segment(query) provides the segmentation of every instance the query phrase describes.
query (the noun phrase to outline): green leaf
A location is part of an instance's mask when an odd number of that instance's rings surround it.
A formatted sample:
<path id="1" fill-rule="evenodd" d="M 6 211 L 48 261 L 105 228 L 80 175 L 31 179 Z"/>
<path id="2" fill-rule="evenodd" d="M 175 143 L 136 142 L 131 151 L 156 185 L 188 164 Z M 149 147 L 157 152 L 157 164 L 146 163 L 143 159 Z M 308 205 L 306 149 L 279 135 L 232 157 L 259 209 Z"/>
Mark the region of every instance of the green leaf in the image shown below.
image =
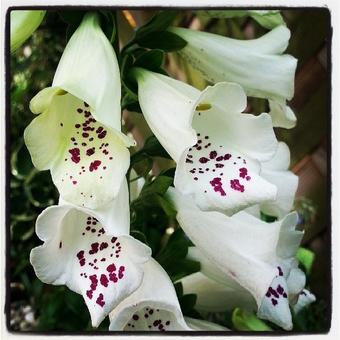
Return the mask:
<path id="1" fill-rule="evenodd" d="M 130 166 L 132 167 L 135 164 L 143 160 L 147 157 L 160 157 L 164 158 L 171 159 L 170 155 L 168 154 L 159 142 L 157 138 L 154 136 L 150 136 L 145 142 L 143 148 L 135 153 L 131 156 Z"/>
<path id="2" fill-rule="evenodd" d="M 236 329 L 236 330 L 245 331 L 272 331 L 272 329 L 264 322 L 256 317 L 254 313 L 249 313 L 239 308 L 236 308 L 233 312 L 232 316 L 232 320 L 233 324 Z"/>
<path id="3" fill-rule="evenodd" d="M 140 55 L 136 60 L 134 64 L 135 67 L 140 67 L 153 71 L 158 71 L 158 69 L 162 66 L 164 58 L 164 53 L 162 50 L 156 49 L 155 50 L 147 51 Z"/>
<path id="4" fill-rule="evenodd" d="M 285 25 L 285 22 L 283 18 L 279 12 L 272 11 L 271 13 L 266 13 L 268 14 L 262 15 L 257 13 L 253 13 L 256 11 L 253 11 L 252 15 L 251 13 L 252 18 L 256 21 L 262 26 L 268 29 L 272 29 L 280 25 Z"/>
<path id="5" fill-rule="evenodd" d="M 125 109 L 132 112 L 142 113 L 138 100 L 136 100 L 136 96 L 129 93 L 126 93 L 123 97 L 121 105 L 123 111 Z"/>
<path id="6" fill-rule="evenodd" d="M 164 176 L 158 176 L 150 183 L 144 186 L 142 190 L 140 196 L 142 200 L 144 195 L 145 196 L 151 194 L 155 194 L 164 195 L 168 189 L 172 182 L 172 178 L 171 178 Z"/>
<path id="7" fill-rule="evenodd" d="M 300 247 L 297 252 L 296 257 L 298 260 L 304 267 L 308 276 L 311 272 L 312 266 L 315 258 L 315 254 L 310 250 L 302 247 Z"/>
<path id="8" fill-rule="evenodd" d="M 157 31 L 163 31 L 167 29 L 172 23 L 176 17 L 178 13 L 178 11 L 170 10 L 166 10 L 164 11 L 160 11 L 151 18 L 151 20 L 137 30 L 135 36 L 134 41 L 139 41 L 144 38 L 151 33 Z"/>
<path id="9" fill-rule="evenodd" d="M 152 49 L 159 49 L 168 52 L 177 51 L 185 47 L 187 43 L 185 40 L 174 33 L 166 31 L 159 32 L 153 32 L 149 34 L 143 38 L 138 40 L 138 43 L 140 46 Z"/>
<path id="10" fill-rule="evenodd" d="M 195 294 L 185 294 L 187 295 L 183 295 L 179 300 L 179 304 L 180 302 L 181 309 L 184 315 L 188 314 L 194 307 L 196 303 L 197 299 L 197 295 Z"/>
<path id="11" fill-rule="evenodd" d="M 166 214 L 168 216 L 174 218 L 176 217 L 176 213 L 177 213 L 173 206 L 169 201 L 165 199 L 161 196 L 158 196 L 157 199 L 159 203 L 159 204 L 162 208 Z M 173 181 L 172 180 L 170 185 L 171 185 Z"/>
<path id="12" fill-rule="evenodd" d="M 163 249 L 154 257 L 162 266 L 174 282 L 185 276 L 196 272 L 200 270 L 200 263 L 196 261 L 190 260 L 186 258 L 188 252 L 188 248 L 192 243 L 186 238 L 182 229 L 177 229 L 171 235 L 167 243 Z"/>
<path id="13" fill-rule="evenodd" d="M 174 284 L 174 289 L 175 287 L 177 297 L 180 298 L 183 296 L 183 286 L 181 282 L 178 282 Z"/>
<path id="14" fill-rule="evenodd" d="M 66 23 L 70 25 L 79 26 L 86 12 L 85 11 L 73 10 L 60 10 L 62 11 L 58 11 L 58 13 L 61 19 Z"/>
<path id="15" fill-rule="evenodd" d="M 106 36 L 110 42 L 111 43 L 115 42 L 116 36 L 116 26 L 115 22 L 114 13 L 111 11 L 105 11 L 101 10 L 100 12 L 99 10 L 100 18 L 100 24 L 103 31 Z"/>
<path id="16" fill-rule="evenodd" d="M 20 144 L 20 145 L 17 149 L 13 151 L 11 158 L 11 162 L 12 174 L 18 178 L 23 179 L 29 175 L 33 170 L 34 172 L 34 167 L 29 153 L 25 144 L 21 143 Z"/>

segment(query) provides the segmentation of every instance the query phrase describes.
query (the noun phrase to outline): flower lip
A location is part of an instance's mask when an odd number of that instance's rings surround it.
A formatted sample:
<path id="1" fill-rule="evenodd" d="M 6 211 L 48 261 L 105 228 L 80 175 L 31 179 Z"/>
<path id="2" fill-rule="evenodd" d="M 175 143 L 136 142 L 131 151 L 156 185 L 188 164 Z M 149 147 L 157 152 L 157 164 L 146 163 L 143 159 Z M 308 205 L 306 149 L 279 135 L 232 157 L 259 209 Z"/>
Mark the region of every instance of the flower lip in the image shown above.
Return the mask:
<path id="1" fill-rule="evenodd" d="M 184 330 L 190 330 L 185 323 L 179 304 L 175 290 L 171 281 L 164 269 L 152 258 L 144 264 L 144 275 L 142 284 L 134 293 L 120 303 L 110 314 L 110 330 L 158 330 L 163 331 L 168 329 L 173 330 L 183 329 Z"/>
<path id="2" fill-rule="evenodd" d="M 120 236 L 108 235 L 100 221 L 75 207 L 63 205 L 65 206 L 53 206 L 46 209 L 38 218 L 36 224 L 36 232 L 38 236 L 45 243 L 31 250 L 30 259 L 37 276 L 42 282 L 57 285 L 65 284 L 70 289 L 82 295 L 90 312 L 93 326 L 98 326 L 108 313 L 125 298 L 135 291 L 142 282 L 143 274 L 143 265 L 151 256 L 151 249 L 128 235 Z"/>
<path id="3" fill-rule="evenodd" d="M 288 294 L 300 289 L 303 283 L 300 276 L 293 271 L 296 251 L 301 240 L 303 233 L 295 229 L 298 215 L 294 212 L 289 214 L 279 221 L 268 223 L 260 220 L 242 211 L 230 217 L 215 211 L 211 212 L 201 211 L 192 201 L 189 196 L 182 195 L 173 188 L 169 188 L 168 196 L 177 211 L 177 219 L 184 231 L 206 259 L 220 269 L 220 274 L 214 276 L 219 278 L 223 275 L 230 276 L 244 288 L 248 290 L 256 300 L 259 316 L 271 320 L 285 329 L 291 329 L 292 325 L 289 307 Z M 203 264 L 200 269 L 207 275 L 212 274 L 212 269 Z M 295 275 L 287 281 L 290 274 Z"/>
<path id="4" fill-rule="evenodd" d="M 176 186 L 182 193 L 191 195 L 202 210 L 216 210 L 228 213 L 233 213 L 250 205 L 276 198 L 276 188 L 260 176 L 260 162 L 271 158 L 275 153 L 277 146 L 277 141 L 274 133 L 270 116 L 264 112 L 258 116 L 240 113 L 245 109 L 247 101 L 245 93 L 240 85 L 232 83 L 223 82 L 209 87 L 203 91 L 191 108 L 192 124 L 197 134 L 197 142 L 183 152 L 177 166 L 174 181 Z M 254 133 L 255 130 L 257 135 L 251 139 L 249 133 Z M 203 105 L 204 110 L 195 111 Z"/>
<path id="5" fill-rule="evenodd" d="M 69 93 L 59 95 L 60 88 L 46 88 L 40 92 L 32 99 L 31 106 L 35 113 L 43 112 L 35 118 L 25 130 L 24 137 L 26 145 L 31 155 L 33 164 L 40 170 L 50 170 L 53 181 L 64 199 L 74 204 L 94 209 L 106 204 L 117 196 L 129 164 L 129 153 L 125 142 L 128 138 L 119 131 L 109 127 L 93 118 L 90 105 Z"/>

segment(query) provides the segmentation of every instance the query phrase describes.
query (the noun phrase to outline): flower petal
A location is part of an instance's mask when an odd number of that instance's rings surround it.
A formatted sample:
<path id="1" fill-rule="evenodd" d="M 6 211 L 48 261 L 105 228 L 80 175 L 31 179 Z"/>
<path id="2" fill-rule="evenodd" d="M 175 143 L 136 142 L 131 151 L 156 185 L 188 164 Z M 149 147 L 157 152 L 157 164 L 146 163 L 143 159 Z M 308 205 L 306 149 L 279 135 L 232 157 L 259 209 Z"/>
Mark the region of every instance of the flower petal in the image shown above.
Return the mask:
<path id="1" fill-rule="evenodd" d="M 288 303 L 287 287 L 282 266 L 293 259 L 289 258 L 302 234 L 294 229 L 297 222 L 297 213 L 288 214 L 283 220 L 271 223 L 264 222 L 244 212 L 238 213 L 230 217 L 217 212 L 205 212 L 198 209 L 188 197 L 180 194 L 174 188 L 169 188 L 168 195 L 177 210 L 177 220 L 190 239 L 207 259 L 216 266 L 226 275 L 231 277 L 252 294 L 260 308 L 259 312 L 261 317 L 269 319 L 286 329 L 290 329 L 291 325 Z M 268 297 L 268 291 L 275 290 L 274 297 Z M 287 249 L 283 248 L 290 239 L 294 245 L 287 245 Z"/>
<path id="2" fill-rule="evenodd" d="M 101 222 L 106 233 L 110 235 L 120 236 L 123 235 L 129 235 L 130 229 L 130 221 L 129 198 L 129 193 L 128 188 L 127 181 L 128 180 L 124 179 L 119 192 L 117 196 L 112 200 L 105 205 L 99 207 L 95 209 L 81 208 L 66 201 L 61 198 L 59 200 L 59 205 L 70 205 L 81 210 L 90 215 L 94 217 Z"/>
<path id="3" fill-rule="evenodd" d="M 287 287 L 286 282 L 282 276 L 276 276 L 272 282 L 259 308 L 257 315 L 260 318 L 272 321 L 281 327 L 286 330 L 291 330 L 293 326 L 292 323 L 292 319 L 289 307 L 288 300 L 288 291 Z"/>
<path id="4" fill-rule="evenodd" d="M 195 112 L 192 124 L 197 133 L 198 142 L 183 153 L 177 165 L 175 176 L 175 185 L 182 193 L 192 195 L 202 210 L 217 210 L 231 213 L 256 203 L 276 199 L 276 188 L 259 176 L 259 164 L 256 160 L 266 160 L 272 158 L 276 150 L 277 144 L 270 117 L 265 113 L 257 117 L 246 114 L 240 114 L 240 110 L 244 109 L 246 96 L 240 85 L 229 83 L 219 83 L 212 87 L 207 88 L 196 102 L 196 109 L 203 108 Z M 248 138 L 251 132 L 257 138 Z M 225 99 L 227 104 L 222 108 Z"/>
<path id="5" fill-rule="evenodd" d="M 297 314 L 304 308 L 315 301 L 316 301 L 316 297 L 306 289 L 304 289 L 300 292 L 297 303 L 294 305 L 293 309 L 295 314 Z"/>
<path id="6" fill-rule="evenodd" d="M 297 262 L 295 267 L 290 270 L 289 275 L 287 279 L 287 285 L 289 296 L 289 298 L 293 305 L 296 303 L 297 297 L 301 291 L 302 291 L 305 286 L 306 282 L 306 278 L 304 272 L 297 267 Z"/>
<path id="7" fill-rule="evenodd" d="M 191 330 L 200 331 L 230 331 L 229 329 L 218 324 L 214 323 L 204 320 L 196 319 L 188 317 L 185 317 L 185 320 L 187 324 L 191 329 Z"/>
<path id="8" fill-rule="evenodd" d="M 200 269 L 202 273 L 211 279 L 222 284 L 226 287 L 235 291 L 239 291 L 246 295 L 250 295 L 248 291 L 243 288 L 230 276 L 225 275 L 214 263 L 208 260 L 204 255 L 200 249 L 196 247 L 189 247 L 188 252 L 188 258 L 195 261 L 200 262 Z M 249 296 L 248 299 L 249 301 Z"/>
<path id="9" fill-rule="evenodd" d="M 138 99 L 145 118 L 151 129 L 162 145 L 174 160 L 178 161 L 183 151 L 188 147 L 196 143 L 196 134 L 191 126 L 192 120 L 194 102 L 199 96 L 200 92 L 194 88 L 184 83 L 162 75 L 138 68 L 132 69 L 138 83 Z"/>
<path id="10" fill-rule="evenodd" d="M 89 104 L 94 118 L 106 126 L 121 131 L 121 110 L 120 105 L 121 93 L 120 74 L 117 59 L 114 50 L 112 46 L 100 28 L 98 14 L 91 12 L 85 15 L 80 25 L 73 34 L 66 47 L 61 58 L 53 80 L 53 85 L 61 88 Z"/>
<path id="11" fill-rule="evenodd" d="M 10 49 L 11 53 L 15 52 L 33 33 L 37 29 L 41 23 L 47 11 L 31 10 L 12 10 L 10 13 Z"/>
<path id="12" fill-rule="evenodd" d="M 256 225 L 250 224 L 240 221 L 234 217 L 229 217 L 217 212 L 205 212 L 201 211 L 186 197 L 180 194 L 172 188 L 169 188 L 169 197 L 177 210 L 177 219 L 183 229 L 190 239 L 208 260 L 218 266 L 221 271 L 233 278 L 245 288 L 250 291 L 259 302 L 265 294 L 268 286 L 276 275 L 277 269 L 266 263 L 266 260 L 272 260 L 275 255 L 275 249 L 279 236 L 279 223 L 273 223 L 269 229 L 265 222 L 260 221 Z"/>
<path id="13" fill-rule="evenodd" d="M 262 162 L 272 159 L 278 147 L 278 143 L 273 129 L 271 117 L 265 112 L 258 116 L 250 114 L 240 114 L 246 109 L 247 98 L 245 93 L 241 86 L 233 83 L 222 82 L 212 86 L 207 87 L 201 94 L 196 103 L 196 112 L 194 116 L 192 125 L 196 132 L 204 132 L 210 137 L 214 137 L 215 141 L 229 145 L 248 156 Z M 211 106 L 203 111 L 198 109 L 205 104 Z"/>
<path id="14" fill-rule="evenodd" d="M 179 281 L 183 286 L 183 294 L 196 294 L 197 298 L 195 306 L 195 310 L 206 312 L 219 312 L 230 311 L 237 307 L 241 307 L 253 311 L 257 310 L 256 302 L 249 292 L 240 286 L 238 285 L 239 289 L 238 289 L 228 285 L 230 279 L 223 284 L 212 279 L 200 272 L 196 272 L 196 273 L 186 276 Z"/>
<path id="15" fill-rule="evenodd" d="M 130 200 L 131 202 L 138 198 L 139 195 L 145 183 L 145 181 L 144 177 L 139 177 L 133 168 L 132 168 L 130 172 Z"/>
<path id="16" fill-rule="evenodd" d="M 185 323 L 173 285 L 167 274 L 161 266 L 155 260 L 151 259 L 144 265 L 144 275 L 142 284 L 135 292 L 120 303 L 110 314 L 110 330 L 150 331 L 185 330 L 190 330 Z"/>
<path id="17" fill-rule="evenodd" d="M 270 113 L 269 111 L 269 113 L 272 119 L 274 127 L 278 127 L 290 129 L 295 127 L 297 122 L 297 119 L 294 113 L 290 107 L 286 105 L 285 100 L 279 99 L 277 100 L 269 100 Z"/>
<path id="18" fill-rule="evenodd" d="M 82 295 L 90 312 L 93 326 L 97 326 L 114 307 L 138 288 L 142 281 L 143 275 L 143 264 L 148 260 L 151 254 L 150 248 L 129 236 L 114 237 L 106 234 L 102 224 L 95 218 L 71 206 L 64 205 L 48 207 L 38 218 L 36 224 L 36 232 L 38 236 L 45 243 L 31 251 L 30 260 L 37 276 L 42 282 L 57 285 L 65 284 L 72 290 Z"/>
<path id="19" fill-rule="evenodd" d="M 279 26 L 272 32 L 258 39 L 242 41 L 225 37 L 210 33 L 196 31 L 189 29 L 171 27 L 169 30 L 187 41 L 187 45 L 178 53 L 196 69 L 201 73 L 204 78 L 213 83 L 224 81 L 230 81 L 240 84 L 245 90 L 248 95 L 263 98 L 275 99 L 276 97 L 291 99 L 294 92 L 294 76 L 297 62 L 296 59 L 289 55 L 278 55 L 287 44 L 290 35 L 289 30 L 285 27 Z"/>
<path id="20" fill-rule="evenodd" d="M 298 185 L 298 177 L 292 172 L 287 170 L 290 162 L 290 154 L 288 146 L 284 143 L 280 142 L 276 153 L 271 161 L 263 162 L 262 165 L 261 176 L 277 187 L 277 198 L 272 202 L 266 202 L 261 205 L 261 211 L 268 215 L 281 218 L 291 211 L 293 205 L 296 192 Z"/>
<path id="21" fill-rule="evenodd" d="M 88 104 L 67 93 L 63 94 L 57 93 L 50 101 L 50 105 L 45 111 L 32 121 L 25 131 L 24 138 L 31 155 L 33 163 L 40 170 L 50 169 L 53 181 L 57 187 L 63 199 L 74 204 L 93 209 L 106 204 L 112 200 L 118 193 L 129 165 L 129 152 L 121 139 L 120 132 L 110 129 L 96 121 L 93 117 Z M 34 107 L 40 107 L 35 101 Z"/>
<path id="22" fill-rule="evenodd" d="M 51 105 L 52 101 L 56 95 L 61 95 L 65 94 L 65 91 L 57 87 L 47 87 L 42 90 L 32 98 L 29 104 L 29 107 L 32 113 L 37 114 L 39 114 L 47 110 L 48 110 L 49 106 Z"/>

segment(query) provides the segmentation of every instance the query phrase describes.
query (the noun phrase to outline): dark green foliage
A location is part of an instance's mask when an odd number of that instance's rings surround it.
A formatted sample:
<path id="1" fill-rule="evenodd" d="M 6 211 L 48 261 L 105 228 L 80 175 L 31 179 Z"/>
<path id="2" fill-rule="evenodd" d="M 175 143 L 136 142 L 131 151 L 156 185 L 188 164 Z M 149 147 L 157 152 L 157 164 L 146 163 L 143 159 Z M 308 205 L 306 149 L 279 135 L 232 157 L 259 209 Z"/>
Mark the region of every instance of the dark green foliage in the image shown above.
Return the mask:
<path id="1" fill-rule="evenodd" d="M 143 47 L 157 49 L 161 49 L 167 52 L 177 51 L 185 47 L 186 41 L 177 35 L 171 32 L 165 31 L 163 32 L 153 32 L 148 35 L 144 38 L 138 41 L 139 45 Z"/>
<path id="2" fill-rule="evenodd" d="M 81 21 L 86 11 L 82 10 L 49 11 L 41 26 L 27 42 L 11 58 L 10 111 L 10 153 L 10 246 L 9 266 L 11 287 L 11 306 L 28 304 L 32 306 L 36 321 L 30 328 L 37 331 L 58 331 L 75 332 L 92 330 L 89 314 L 82 297 L 63 286 L 45 285 L 38 280 L 29 261 L 30 250 L 41 243 L 35 234 L 34 229 L 36 218 L 46 207 L 57 203 L 58 195 L 48 171 L 38 172 L 33 165 L 23 139 L 24 129 L 34 117 L 29 110 L 29 100 L 42 89 L 51 85 L 55 69 L 67 42 Z M 176 223 L 176 211 L 163 195 L 173 183 L 175 168 L 162 171 L 157 177 L 150 175 L 155 157 L 171 159 L 154 135 L 145 141 L 143 148 L 133 154 L 131 158 L 131 168 L 138 169 L 138 175 L 145 177 L 146 182 L 138 198 L 131 202 L 131 235 L 151 247 L 154 257 L 167 272 L 174 283 L 182 310 L 185 315 L 197 318 L 204 318 L 195 309 L 196 296 L 192 294 L 183 295 L 182 285 L 174 282 L 185 276 L 200 270 L 200 263 L 187 259 L 188 247 L 193 245 Z M 138 90 L 137 85 L 130 72 L 132 67 L 140 67 L 159 73 L 166 73 L 163 69 L 166 52 L 181 49 L 186 45 L 184 40 L 165 30 L 172 24 L 179 12 L 166 10 L 159 12 L 147 23 L 136 30 L 134 37 L 122 50 L 118 57 L 121 69 L 122 85 L 122 108 L 141 113 L 137 94 Z M 325 316 L 328 306 L 324 300 L 318 301 L 294 317 L 294 331 L 322 331 L 328 327 Z M 290 49 L 303 56 L 309 53 L 307 44 L 301 44 L 300 36 L 316 30 L 307 29 L 318 18 L 322 24 L 322 31 L 313 45 L 313 52 L 322 44 L 325 28 L 325 13 L 314 14 L 306 11 L 301 17 L 302 21 L 295 24 L 296 36 L 293 40 Z M 99 14 L 103 30 L 117 52 L 117 31 L 114 11 L 100 10 Z M 218 26 L 212 28 L 234 37 L 243 38 L 241 27 L 247 19 L 243 18 L 229 21 L 217 20 Z M 232 329 L 236 329 L 232 323 L 232 312 L 204 314 L 205 319 L 213 321 Z M 97 330 L 108 330 L 108 317 Z M 263 219 L 269 222 L 275 221 L 272 217 L 262 215 Z M 307 282 L 310 283 L 312 277 L 304 267 L 307 273 Z M 310 139 L 315 141 L 315 136 L 311 134 Z M 274 330 L 280 329 L 270 323 Z M 299 214 L 307 221 L 305 214 Z M 298 127 L 296 135 L 301 135 Z"/>

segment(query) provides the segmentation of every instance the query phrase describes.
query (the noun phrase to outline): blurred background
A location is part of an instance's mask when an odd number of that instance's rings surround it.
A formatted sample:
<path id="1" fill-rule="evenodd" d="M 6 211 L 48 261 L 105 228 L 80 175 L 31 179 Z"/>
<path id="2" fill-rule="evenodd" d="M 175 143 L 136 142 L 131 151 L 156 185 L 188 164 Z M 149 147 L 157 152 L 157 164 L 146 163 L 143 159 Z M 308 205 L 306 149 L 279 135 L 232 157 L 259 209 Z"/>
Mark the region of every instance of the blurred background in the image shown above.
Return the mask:
<path id="1" fill-rule="evenodd" d="M 43 284 L 36 277 L 29 261 L 29 251 L 40 243 L 34 231 L 35 220 L 40 212 L 48 206 L 57 203 L 58 193 L 53 185 L 48 171 L 38 172 L 33 166 L 23 140 L 23 131 L 33 118 L 29 108 L 29 101 L 40 90 L 51 85 L 55 69 L 68 39 L 69 19 L 76 12 L 62 11 L 48 11 L 42 24 L 29 40 L 10 57 L 10 100 L 9 133 L 10 182 L 9 203 L 10 209 L 8 278 L 8 324 L 11 331 L 60 331 L 75 332 L 92 330 L 88 313 L 81 297 L 64 287 Z M 306 230 L 302 246 L 312 251 L 314 260 L 310 270 L 305 269 L 307 276 L 307 285 L 316 296 L 317 301 L 297 315 L 294 321 L 294 332 L 326 332 L 330 324 L 330 297 L 331 291 L 330 262 L 330 194 L 329 190 L 330 116 L 330 89 L 328 45 L 330 38 L 330 20 L 328 11 L 324 9 L 294 9 L 281 12 L 292 34 L 287 52 L 298 59 L 295 86 L 295 95 L 290 103 L 298 119 L 297 126 L 292 130 L 276 129 L 278 139 L 287 142 L 291 151 L 291 170 L 299 176 L 299 184 L 295 205 L 300 217 L 299 228 Z M 208 19 L 199 11 L 180 10 L 176 19 L 176 25 L 197 30 L 201 30 L 239 39 L 249 39 L 261 36 L 266 30 L 249 17 L 229 19 Z M 139 222 L 133 219 L 133 229 L 142 233 L 153 250 L 153 256 L 157 257 L 173 279 L 182 276 L 164 260 L 164 246 L 168 244 L 173 229 L 169 228 L 169 220 L 155 203 L 145 215 L 141 209 Z M 156 11 L 144 10 L 118 11 L 118 27 L 121 47 L 132 38 L 135 28 L 148 21 Z M 192 68 L 175 53 L 168 53 L 165 62 L 165 68 L 170 75 L 202 90 L 207 84 Z M 142 148 L 146 140 L 152 134 L 141 114 L 124 110 L 123 114 L 125 131 L 131 133 L 138 144 L 133 153 Z M 157 157 L 152 159 L 152 172 L 156 175 L 174 167 L 174 163 L 168 159 Z M 249 99 L 247 111 L 258 113 L 267 111 L 267 102 L 259 99 Z M 229 315 L 212 315 L 207 317 L 235 330 L 237 326 L 233 325 Z M 105 320 L 98 330 L 107 330 L 109 320 Z M 143 164 L 138 164 L 135 169 L 139 174 L 143 172 Z M 194 315 L 190 309 L 185 314 Z M 186 302 L 180 301 L 183 308 Z"/>

